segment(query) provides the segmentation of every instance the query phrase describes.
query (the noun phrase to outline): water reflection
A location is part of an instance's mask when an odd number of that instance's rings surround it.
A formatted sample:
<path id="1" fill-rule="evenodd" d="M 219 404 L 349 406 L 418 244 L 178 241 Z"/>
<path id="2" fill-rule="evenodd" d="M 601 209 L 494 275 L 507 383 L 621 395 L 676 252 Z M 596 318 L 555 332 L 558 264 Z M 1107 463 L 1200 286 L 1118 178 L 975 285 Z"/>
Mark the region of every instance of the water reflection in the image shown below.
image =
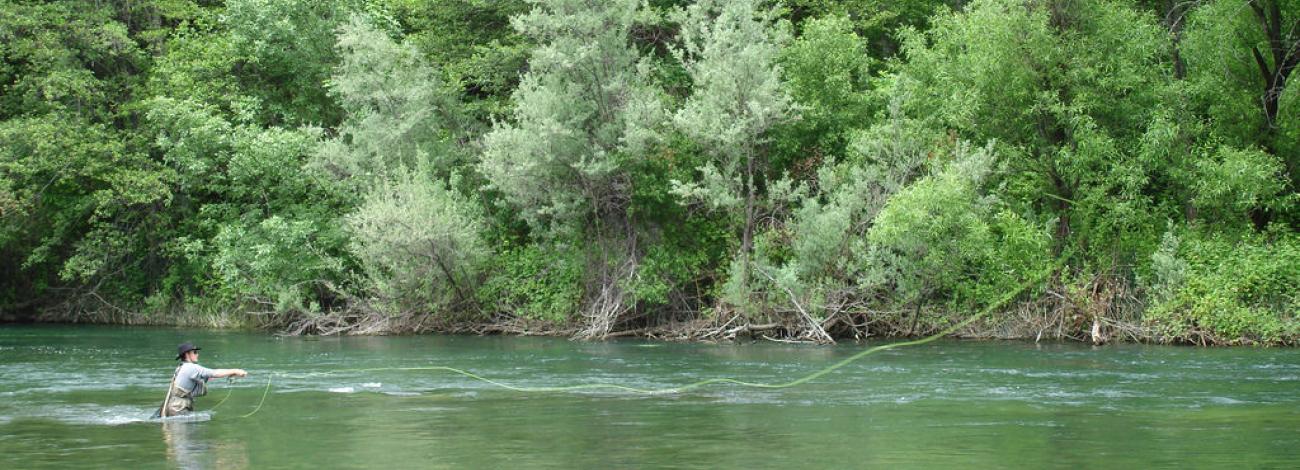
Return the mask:
<path id="1" fill-rule="evenodd" d="M 163 421 L 161 427 L 166 445 L 168 462 L 175 468 L 189 470 L 215 468 L 226 469 L 248 469 L 249 465 L 246 447 L 242 442 L 224 441 L 211 438 L 206 434 L 203 422 L 191 420 L 169 418 Z"/>

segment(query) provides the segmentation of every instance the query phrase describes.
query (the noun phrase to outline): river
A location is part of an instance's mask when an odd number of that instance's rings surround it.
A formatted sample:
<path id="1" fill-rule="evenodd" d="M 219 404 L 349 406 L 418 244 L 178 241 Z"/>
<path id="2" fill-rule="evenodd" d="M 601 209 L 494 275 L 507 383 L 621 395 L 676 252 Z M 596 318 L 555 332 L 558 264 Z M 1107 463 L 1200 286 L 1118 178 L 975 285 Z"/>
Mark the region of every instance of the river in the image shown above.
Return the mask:
<path id="1" fill-rule="evenodd" d="M 861 350 L 865 345 L 814 346 L 767 343 L 710 345 L 636 341 L 576 342 L 552 338 L 446 336 L 286 338 L 257 333 L 93 326 L 0 325 L 0 468 L 652 468 L 1007 468 L 1295 468 L 1300 455 L 1300 349 L 1202 348 L 1131 345 L 1090 346 L 1068 343 L 942 341 L 881 352 L 794 389 L 767 390 L 718 385 L 676 394 L 641 396 L 615 391 L 519 393 L 449 373 L 433 371 L 345 371 L 360 368 L 452 366 L 517 386 L 557 386 L 597 381 L 640 387 L 670 387 L 712 377 L 728 377 L 757 382 L 781 382 L 805 375 Z M 175 363 L 175 346 L 185 340 L 199 344 L 204 366 L 247 368 L 251 377 L 236 381 L 214 380 L 192 416 L 160 423 L 146 419 L 163 397 Z"/>

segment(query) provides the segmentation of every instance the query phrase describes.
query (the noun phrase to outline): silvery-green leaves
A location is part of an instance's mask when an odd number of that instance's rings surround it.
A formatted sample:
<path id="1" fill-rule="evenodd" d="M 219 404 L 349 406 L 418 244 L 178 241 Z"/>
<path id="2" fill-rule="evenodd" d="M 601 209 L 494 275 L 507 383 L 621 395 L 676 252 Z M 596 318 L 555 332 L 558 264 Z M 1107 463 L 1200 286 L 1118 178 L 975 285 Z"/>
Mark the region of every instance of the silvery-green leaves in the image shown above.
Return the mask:
<path id="1" fill-rule="evenodd" d="M 489 189 L 499 191 L 529 225 L 544 232 L 573 233 L 593 220 L 588 215 L 618 213 L 627 197 L 627 171 L 657 138 L 663 111 L 656 91 L 648 86 L 648 69 L 630 43 L 629 32 L 638 11 L 637 1 L 592 2 L 573 0 L 539 1 L 530 13 L 513 18 L 512 26 L 540 43 L 530 57 L 528 71 L 513 96 L 515 104 L 511 115 L 483 138 L 483 156 L 478 168 L 487 178 Z"/>

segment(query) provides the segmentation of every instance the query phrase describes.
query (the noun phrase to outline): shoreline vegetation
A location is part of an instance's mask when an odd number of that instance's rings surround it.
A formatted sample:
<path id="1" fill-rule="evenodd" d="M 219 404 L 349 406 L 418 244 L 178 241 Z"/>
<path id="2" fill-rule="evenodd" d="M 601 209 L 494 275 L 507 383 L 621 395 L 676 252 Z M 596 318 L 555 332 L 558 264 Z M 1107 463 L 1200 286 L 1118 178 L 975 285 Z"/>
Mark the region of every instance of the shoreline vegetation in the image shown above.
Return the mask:
<path id="1" fill-rule="evenodd" d="M 870 337 L 925 337 L 988 307 L 1051 264 L 1063 266 L 958 336 L 1222 345 L 1300 345 L 1300 53 L 1300 0 L 1131 1 L 1127 0 L 730 0 L 333 0 L 158 0 L 91 2 L 0 1 L 0 320 L 252 328 L 294 335 L 449 333 L 550 335 L 593 340 L 631 336 L 680 341 L 761 340 L 824 343 Z"/>

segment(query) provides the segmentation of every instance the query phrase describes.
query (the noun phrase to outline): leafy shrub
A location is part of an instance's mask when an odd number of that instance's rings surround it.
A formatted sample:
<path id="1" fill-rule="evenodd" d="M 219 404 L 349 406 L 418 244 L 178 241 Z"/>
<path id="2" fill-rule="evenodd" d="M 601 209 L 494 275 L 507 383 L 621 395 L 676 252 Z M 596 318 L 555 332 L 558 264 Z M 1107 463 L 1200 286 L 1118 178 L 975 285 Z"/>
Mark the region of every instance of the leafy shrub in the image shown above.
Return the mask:
<path id="1" fill-rule="evenodd" d="M 907 302 L 924 302 L 932 296 L 948 292 L 965 278 L 974 274 L 973 270 L 984 263 L 991 240 L 991 232 L 985 219 L 989 205 L 977 193 L 978 186 L 989 171 L 992 157 L 986 149 L 959 160 L 941 172 L 921 179 L 892 197 L 881 211 L 867 235 L 873 260 L 880 271 L 876 280 L 892 283 L 896 294 Z"/>
<path id="2" fill-rule="evenodd" d="M 498 311 L 526 318 L 562 322 L 577 314 L 582 296 L 583 265 L 581 252 L 571 247 L 531 245 L 511 247 L 499 253 L 493 258 L 490 270 L 492 274 L 477 292 L 478 298 L 482 304 Z"/>
<path id="3" fill-rule="evenodd" d="M 1161 250 L 1152 258 L 1155 264 L 1185 266 L 1183 279 L 1165 274 L 1164 293 L 1156 298 L 1157 302 L 1147 313 L 1146 320 L 1164 334 L 1166 340 L 1199 342 L 1203 340 L 1217 340 L 1235 343 L 1268 342 L 1295 342 L 1300 336 L 1300 237 L 1276 227 L 1270 233 L 1238 235 L 1190 233 L 1176 246 L 1178 261 L 1168 260 L 1170 250 Z"/>
<path id="4" fill-rule="evenodd" d="M 347 227 L 354 238 L 350 250 L 360 260 L 368 280 L 368 289 L 398 309 L 435 309 L 455 304 L 465 307 L 472 301 L 472 283 L 487 254 L 480 239 L 481 219 L 478 207 L 440 182 L 434 181 L 424 174 L 413 172 L 399 175 L 395 181 L 382 183 L 368 194 L 360 207 L 346 218 Z"/>
<path id="5" fill-rule="evenodd" d="M 800 119 L 792 121 L 778 130 L 774 145 L 778 167 L 792 159 L 842 156 L 852 130 L 869 121 L 871 109 L 868 92 L 869 69 L 874 60 L 866 53 L 866 45 L 852 29 L 852 21 L 846 16 L 833 15 L 810 20 L 804 24 L 802 36 L 781 51 L 782 76 L 794 101 L 802 106 Z"/>
<path id="6" fill-rule="evenodd" d="M 343 259 L 330 254 L 343 243 L 343 234 L 322 220 L 300 219 L 273 216 L 252 224 L 231 223 L 224 225 L 211 242 L 215 252 L 211 259 L 213 274 L 219 285 L 218 291 L 222 296 L 238 301 L 260 303 L 276 311 L 320 311 L 320 289 L 324 282 L 340 280 L 344 268 Z"/>
<path id="7" fill-rule="evenodd" d="M 917 181 L 892 197 L 877 217 L 867 235 L 873 272 L 867 281 L 891 286 L 896 301 L 910 303 L 946 300 L 966 307 L 991 301 L 1022 280 L 1025 273 L 1045 260 L 1049 239 L 1045 232 L 1012 212 L 996 210 L 996 201 L 981 195 L 981 183 L 990 171 L 993 157 L 991 146 L 971 152 L 959 145 L 956 159 L 940 172 Z"/>
<path id="8" fill-rule="evenodd" d="M 1257 150 L 1222 148 L 1213 157 L 1198 160 L 1196 165 L 1197 173 L 1194 188 L 1194 203 L 1203 210 L 1217 214 L 1224 219 L 1243 219 L 1249 210 L 1260 206 L 1267 201 L 1274 201 L 1285 186 L 1283 164 L 1276 157 Z"/>

